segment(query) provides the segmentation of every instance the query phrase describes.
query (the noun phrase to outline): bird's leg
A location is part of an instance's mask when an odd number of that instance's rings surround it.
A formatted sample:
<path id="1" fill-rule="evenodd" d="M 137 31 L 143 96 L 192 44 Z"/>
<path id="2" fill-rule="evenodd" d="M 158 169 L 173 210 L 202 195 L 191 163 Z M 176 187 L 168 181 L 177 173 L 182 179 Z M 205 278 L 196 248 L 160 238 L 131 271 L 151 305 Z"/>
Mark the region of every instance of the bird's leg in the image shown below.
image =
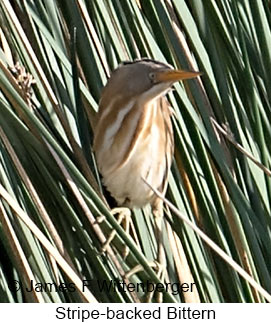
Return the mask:
<path id="1" fill-rule="evenodd" d="M 165 280 L 166 268 L 166 256 L 163 243 L 163 233 L 162 229 L 163 219 L 163 201 L 159 198 L 157 198 L 152 207 L 153 211 L 155 226 L 155 230 L 157 242 L 157 256 L 156 260 L 157 266 L 157 274 L 159 278 L 163 281 Z M 158 303 L 162 302 L 163 295 L 162 293 L 158 293 L 157 297 L 157 301 Z"/>
<path id="2" fill-rule="evenodd" d="M 165 251 L 163 245 L 163 233 L 162 229 L 163 219 L 163 201 L 158 198 L 152 206 L 152 211 L 154 216 L 155 234 L 157 241 L 157 253 L 156 260 L 149 263 L 149 266 L 154 268 L 159 278 L 162 282 L 165 281 L 166 271 L 166 258 Z M 143 270 L 144 270 L 141 265 L 137 265 L 125 274 L 125 277 L 128 278 L 133 275 Z M 154 292 L 148 292 L 146 296 L 146 302 L 150 302 L 153 297 Z M 163 299 L 163 293 L 159 292 L 157 294 L 157 303 L 161 303 Z"/>
<path id="3" fill-rule="evenodd" d="M 166 258 L 164 249 L 163 244 L 163 234 L 162 230 L 163 218 L 163 201 L 161 200 L 160 199 L 158 200 L 162 202 L 161 203 L 157 203 L 155 207 L 153 207 L 153 212 L 155 224 L 155 229 L 157 241 L 157 261 L 161 267 L 165 269 L 166 267 Z"/>
<path id="4" fill-rule="evenodd" d="M 123 221 L 124 227 L 124 229 L 128 235 L 131 221 L 131 212 L 129 208 L 123 207 L 118 207 L 111 210 L 111 213 L 114 217 L 117 213 L 118 214 L 117 219 L 118 224 L 121 224 Z M 103 244 L 102 251 L 105 251 L 114 238 L 116 234 L 116 230 L 114 228 L 109 235 L 105 243 Z M 123 257 L 126 258 L 129 252 L 129 250 L 126 244 L 123 253 Z"/>

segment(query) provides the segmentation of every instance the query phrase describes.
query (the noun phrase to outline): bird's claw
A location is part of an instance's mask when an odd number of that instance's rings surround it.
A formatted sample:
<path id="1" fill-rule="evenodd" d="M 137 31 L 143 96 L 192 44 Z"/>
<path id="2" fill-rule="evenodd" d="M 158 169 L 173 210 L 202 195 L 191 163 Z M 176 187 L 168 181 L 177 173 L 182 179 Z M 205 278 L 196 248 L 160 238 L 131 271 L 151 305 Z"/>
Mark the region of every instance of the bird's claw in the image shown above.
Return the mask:
<path id="1" fill-rule="evenodd" d="M 150 268 L 151 267 L 155 270 L 157 275 L 161 281 L 161 282 L 165 281 L 166 271 L 166 266 L 162 264 L 161 264 L 156 260 L 153 261 L 149 263 Z M 141 271 L 144 271 L 144 267 L 141 265 L 136 265 L 136 266 L 127 272 L 126 271 L 125 278 L 127 278 L 127 279 Z M 154 293 L 154 291 L 149 291 L 151 292 L 147 292 L 146 297 L 146 302 L 149 303 L 150 303 L 153 297 Z M 162 303 L 163 299 L 163 293 L 161 292 L 157 292 L 157 297 L 156 299 L 157 303 Z"/>
<path id="2" fill-rule="evenodd" d="M 130 226 L 131 218 L 131 213 L 130 209 L 123 207 L 118 207 L 120 208 L 115 208 L 111 210 L 111 214 L 114 215 L 118 214 L 117 219 L 118 224 L 124 223 L 124 229 L 128 235 Z M 108 247 L 114 238 L 116 234 L 116 230 L 113 229 L 109 235 L 105 243 L 103 244 L 102 248 L 102 252 L 105 252 Z M 125 245 L 122 256 L 123 256 L 124 259 L 128 256 L 129 252 L 129 248 Z"/>

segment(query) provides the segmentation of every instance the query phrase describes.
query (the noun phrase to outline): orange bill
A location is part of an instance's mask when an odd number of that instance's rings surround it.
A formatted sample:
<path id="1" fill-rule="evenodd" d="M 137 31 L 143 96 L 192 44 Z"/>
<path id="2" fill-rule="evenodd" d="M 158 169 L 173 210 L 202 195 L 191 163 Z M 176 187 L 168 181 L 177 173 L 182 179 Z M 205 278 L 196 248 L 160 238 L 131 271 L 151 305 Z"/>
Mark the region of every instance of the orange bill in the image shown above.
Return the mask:
<path id="1" fill-rule="evenodd" d="M 183 70 L 165 70 L 157 73 L 156 77 L 157 81 L 164 82 L 175 82 L 177 81 L 191 79 L 201 75 L 203 74 L 200 72 L 189 71 Z"/>

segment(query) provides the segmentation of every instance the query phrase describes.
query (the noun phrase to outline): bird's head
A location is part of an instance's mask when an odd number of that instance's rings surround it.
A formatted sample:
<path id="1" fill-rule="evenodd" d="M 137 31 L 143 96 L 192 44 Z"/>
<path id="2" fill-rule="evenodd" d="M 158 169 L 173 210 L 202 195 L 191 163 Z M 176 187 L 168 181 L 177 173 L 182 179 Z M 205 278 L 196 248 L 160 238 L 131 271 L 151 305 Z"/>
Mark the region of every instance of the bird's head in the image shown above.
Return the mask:
<path id="1" fill-rule="evenodd" d="M 110 93 L 118 94 L 122 96 L 122 98 L 127 97 L 127 98 L 131 97 L 149 100 L 164 94 L 169 90 L 174 82 L 194 78 L 202 74 L 198 72 L 172 69 L 174 68 L 170 65 L 150 59 L 141 59 L 130 62 L 123 62 L 112 74 L 108 82 L 103 91 L 104 96 L 110 96 Z"/>

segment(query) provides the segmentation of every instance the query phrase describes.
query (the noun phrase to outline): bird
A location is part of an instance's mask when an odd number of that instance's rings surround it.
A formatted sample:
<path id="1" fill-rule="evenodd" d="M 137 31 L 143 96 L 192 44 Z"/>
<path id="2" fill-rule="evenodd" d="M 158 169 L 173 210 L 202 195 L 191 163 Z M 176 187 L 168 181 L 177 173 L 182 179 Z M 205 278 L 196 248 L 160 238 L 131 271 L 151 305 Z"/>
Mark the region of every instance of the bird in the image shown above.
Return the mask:
<path id="1" fill-rule="evenodd" d="M 112 73 L 101 93 L 98 112 L 94 130 L 94 140 L 93 147 L 99 171 L 102 177 L 103 184 L 116 201 L 119 207 L 131 209 L 143 207 L 150 203 L 154 217 L 159 242 L 158 261 L 162 263 L 164 256 L 162 250 L 162 229 L 163 201 L 157 197 L 152 188 L 157 189 L 164 197 L 168 183 L 168 178 L 174 152 L 174 139 L 171 118 L 173 111 L 168 102 L 166 96 L 175 82 L 194 78 L 200 75 L 200 72 L 175 69 L 169 64 L 148 58 L 122 62 Z"/>

